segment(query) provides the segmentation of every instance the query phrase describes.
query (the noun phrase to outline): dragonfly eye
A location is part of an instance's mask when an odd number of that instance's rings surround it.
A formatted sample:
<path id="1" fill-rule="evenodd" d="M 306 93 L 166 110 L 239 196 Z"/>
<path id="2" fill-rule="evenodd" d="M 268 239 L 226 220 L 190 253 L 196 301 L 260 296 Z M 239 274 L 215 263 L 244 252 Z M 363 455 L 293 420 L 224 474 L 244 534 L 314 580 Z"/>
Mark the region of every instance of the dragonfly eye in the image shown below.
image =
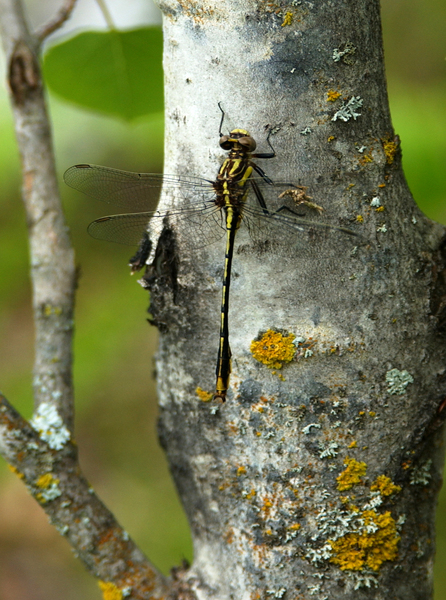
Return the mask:
<path id="1" fill-rule="evenodd" d="M 235 143 L 240 144 L 243 148 L 249 152 L 254 151 L 256 147 L 256 143 L 254 139 L 249 136 L 245 136 L 231 135 L 229 136 L 225 135 L 220 138 L 220 145 L 224 150 L 228 150 L 232 149 Z"/>
<path id="2" fill-rule="evenodd" d="M 240 137 L 238 140 L 239 143 L 250 152 L 254 151 L 256 148 L 256 142 L 252 137 L 248 136 L 243 136 L 245 137 Z"/>
<path id="3" fill-rule="evenodd" d="M 232 147 L 233 143 L 228 135 L 225 135 L 221 137 L 219 143 L 222 149 L 223 148 L 225 150 L 230 150 Z"/>

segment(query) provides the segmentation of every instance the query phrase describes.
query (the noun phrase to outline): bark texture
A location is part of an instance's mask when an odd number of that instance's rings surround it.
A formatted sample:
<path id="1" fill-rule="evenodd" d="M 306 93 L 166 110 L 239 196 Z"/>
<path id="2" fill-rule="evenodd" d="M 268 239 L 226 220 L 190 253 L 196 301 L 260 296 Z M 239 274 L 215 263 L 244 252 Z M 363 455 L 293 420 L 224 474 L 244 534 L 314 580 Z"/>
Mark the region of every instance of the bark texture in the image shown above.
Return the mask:
<path id="1" fill-rule="evenodd" d="M 318 3 L 210 2 L 164 2 L 166 97 L 166 172 L 214 178 L 224 154 L 218 147 L 219 100 L 228 115 L 223 128 L 245 127 L 258 142 L 258 151 L 269 151 L 264 140 L 270 127 L 277 158 L 261 165 L 273 179 L 303 184 L 333 225 L 349 226 L 362 236 L 357 246 L 342 241 L 321 250 L 317 244 L 296 250 L 293 235 L 286 238 L 290 252 L 278 255 L 254 246 L 240 229 L 233 269 L 230 315 L 230 339 L 233 356 L 231 388 L 225 405 L 201 401 L 214 390 L 224 242 L 190 251 L 187 226 L 161 238 L 156 261 L 144 278 L 151 291 L 151 313 L 162 334 L 157 361 L 160 408 L 160 435 L 191 526 L 196 559 L 185 578 L 198 599 L 249 600 L 264 598 L 347 600 L 361 598 L 419 600 L 431 599 L 435 506 L 442 464 L 442 413 L 445 385 L 443 228 L 423 217 L 411 197 L 402 171 L 400 142 L 392 128 L 387 99 L 378 0 L 337 0 Z M 251 343 L 261 337 L 260 358 L 271 358 L 266 332 L 270 332 L 270 342 L 285 353 L 294 335 L 293 360 L 274 370 L 252 356 Z"/>

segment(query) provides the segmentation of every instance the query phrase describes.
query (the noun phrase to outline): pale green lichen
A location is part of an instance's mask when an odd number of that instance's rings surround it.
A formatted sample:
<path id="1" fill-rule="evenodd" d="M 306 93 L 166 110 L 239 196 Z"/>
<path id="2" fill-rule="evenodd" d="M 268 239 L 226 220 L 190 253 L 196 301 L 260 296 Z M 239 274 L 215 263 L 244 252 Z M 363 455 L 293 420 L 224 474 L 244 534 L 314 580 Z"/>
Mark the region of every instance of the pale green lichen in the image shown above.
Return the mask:
<path id="1" fill-rule="evenodd" d="M 409 384 L 414 382 L 414 380 L 407 370 L 401 371 L 395 368 L 390 370 L 386 374 L 386 381 L 388 385 L 388 393 L 392 395 L 402 395 L 405 393 L 406 389 Z"/>

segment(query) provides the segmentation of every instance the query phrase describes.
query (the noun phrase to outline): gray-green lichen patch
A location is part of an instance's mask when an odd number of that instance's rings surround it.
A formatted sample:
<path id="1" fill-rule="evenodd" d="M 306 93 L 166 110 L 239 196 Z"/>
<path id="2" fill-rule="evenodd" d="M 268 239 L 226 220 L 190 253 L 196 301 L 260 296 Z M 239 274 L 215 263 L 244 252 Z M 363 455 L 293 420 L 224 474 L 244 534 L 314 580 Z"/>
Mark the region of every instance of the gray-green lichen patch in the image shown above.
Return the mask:
<path id="1" fill-rule="evenodd" d="M 336 121 L 339 119 L 346 122 L 352 118 L 355 120 L 362 114 L 357 112 L 358 108 L 362 107 L 363 103 L 363 99 L 360 98 L 360 96 L 354 96 L 349 99 L 347 103 L 344 103 L 331 119 L 332 121 Z"/>
<path id="2" fill-rule="evenodd" d="M 403 395 L 405 392 L 408 385 L 414 381 L 413 377 L 409 374 L 410 373 L 406 370 L 401 371 L 395 368 L 386 373 L 386 381 L 388 385 L 388 390 L 387 390 L 390 395 Z"/>
<path id="3" fill-rule="evenodd" d="M 38 432 L 39 436 L 43 441 L 47 442 L 51 449 L 57 450 L 61 450 L 65 444 L 70 438 L 70 433 L 63 423 L 63 421 L 54 405 L 47 403 L 41 403 L 38 408 L 30 423 L 34 429 Z"/>

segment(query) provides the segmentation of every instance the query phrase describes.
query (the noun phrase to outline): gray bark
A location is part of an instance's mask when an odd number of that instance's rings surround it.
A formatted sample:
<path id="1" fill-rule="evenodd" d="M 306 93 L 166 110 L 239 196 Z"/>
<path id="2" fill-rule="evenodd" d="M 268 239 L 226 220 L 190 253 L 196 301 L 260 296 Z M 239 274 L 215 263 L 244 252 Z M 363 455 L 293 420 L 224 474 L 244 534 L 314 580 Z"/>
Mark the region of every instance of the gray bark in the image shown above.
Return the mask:
<path id="1" fill-rule="evenodd" d="M 341 241 L 319 254 L 317 246 L 295 252 L 293 235 L 277 232 L 290 246 L 289 254 L 260 253 L 241 229 L 234 261 L 230 314 L 230 339 L 233 356 L 231 387 L 226 404 L 201 402 L 195 389 L 214 390 L 224 243 L 190 251 L 187 228 L 174 229 L 175 250 L 171 238 L 158 247 L 157 263 L 144 278 L 151 292 L 151 313 L 161 332 L 157 371 L 160 406 L 160 435 L 192 529 L 195 561 L 185 577 L 196 597 L 245 600 L 256 598 L 335 599 L 372 598 L 431 599 L 435 501 L 440 486 L 442 402 L 445 394 L 443 310 L 443 228 L 427 219 L 416 207 L 403 175 L 399 141 L 392 129 L 387 99 L 378 0 L 337 1 L 268 5 L 256 2 L 160 3 L 164 13 L 166 90 L 166 172 L 214 178 L 224 154 L 218 147 L 219 100 L 225 109 L 231 127 L 247 128 L 257 141 L 259 151 L 268 151 L 265 141 L 268 128 L 274 128 L 273 142 L 278 158 L 267 162 L 258 161 L 272 178 L 302 184 L 333 225 L 349 226 L 362 236 L 356 249 Z M 281 369 L 282 378 L 252 357 L 250 343 L 269 329 L 302 337 L 294 360 Z"/>

